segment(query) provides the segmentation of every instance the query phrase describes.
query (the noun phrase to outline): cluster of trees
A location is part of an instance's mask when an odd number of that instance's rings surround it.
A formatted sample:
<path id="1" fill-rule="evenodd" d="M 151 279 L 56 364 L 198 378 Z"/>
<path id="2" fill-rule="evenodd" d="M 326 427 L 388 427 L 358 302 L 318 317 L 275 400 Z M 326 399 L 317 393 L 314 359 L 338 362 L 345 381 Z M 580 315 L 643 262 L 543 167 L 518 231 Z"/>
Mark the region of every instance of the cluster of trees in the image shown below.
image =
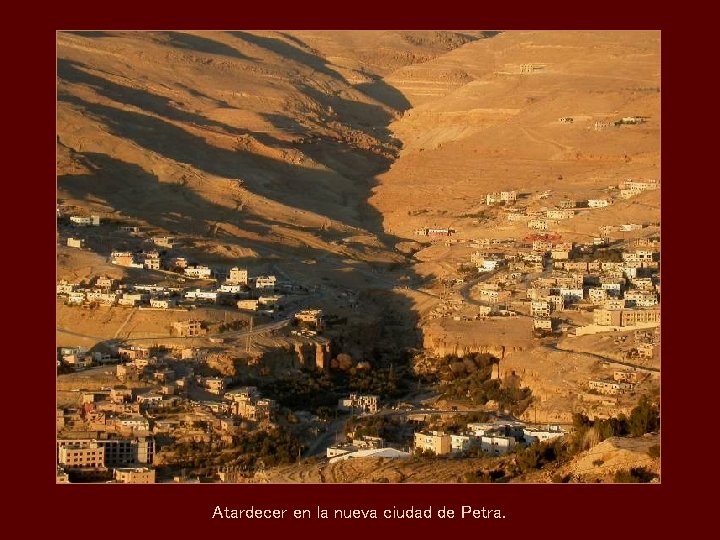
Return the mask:
<path id="1" fill-rule="evenodd" d="M 242 320 L 237 320 L 224 323 L 220 323 L 218 327 L 218 332 L 235 331 L 241 330 L 249 325 L 248 321 Z"/>
<path id="2" fill-rule="evenodd" d="M 389 419 L 383 416 L 372 416 L 370 417 L 353 417 L 349 419 L 346 425 L 346 431 L 349 433 L 353 433 L 355 437 L 371 436 L 387 438 L 389 430 Z"/>
<path id="3" fill-rule="evenodd" d="M 335 408 L 341 395 L 338 388 L 337 373 L 327 371 L 303 370 L 299 374 L 265 383 L 260 386 L 263 395 L 271 396 L 282 406 L 295 410 L 308 410 L 316 412 L 320 407 Z"/>
<path id="4" fill-rule="evenodd" d="M 504 470 L 500 469 L 495 469 L 490 471 L 480 470 L 474 471 L 467 473 L 463 476 L 463 483 L 486 483 L 501 482 L 506 475 Z"/>
<path id="5" fill-rule="evenodd" d="M 304 370 L 290 377 L 275 380 L 261 385 L 263 395 L 272 396 L 281 405 L 294 410 L 300 409 L 309 410 L 317 414 L 327 415 L 327 408 L 334 409 L 337 405 L 339 399 L 351 392 L 375 394 L 384 398 L 401 396 L 407 389 L 407 383 L 401 375 L 402 369 L 399 370 L 391 366 L 386 368 L 358 369 L 321 371 L 313 370 Z"/>
<path id="6" fill-rule="evenodd" d="M 467 401 L 476 405 L 483 405 L 490 401 L 496 401 L 501 409 L 508 410 L 516 416 L 522 414 L 532 402 L 532 391 L 528 388 L 521 388 L 520 379 L 513 373 L 507 375 L 504 380 L 492 379 L 492 372 L 500 360 L 487 353 L 472 353 L 461 359 L 453 355 L 448 355 L 443 359 L 438 367 L 437 375 L 440 382 L 440 390 L 446 398 Z"/>
<path id="7" fill-rule="evenodd" d="M 615 473 L 614 478 L 614 483 L 648 483 L 659 476 L 658 475 L 649 471 L 644 467 L 638 467 L 627 470 L 620 470 Z"/>
<path id="8" fill-rule="evenodd" d="M 199 442 L 177 443 L 169 448 L 174 454 L 174 458 L 167 463 L 172 466 L 192 468 L 201 473 L 207 474 L 222 466 L 229 465 L 250 469 L 257 466 L 261 460 L 264 465 L 269 467 L 282 464 L 293 463 L 297 460 L 303 448 L 301 443 L 286 431 L 274 430 L 276 431 L 257 431 L 246 433 L 234 438 L 232 448 L 224 448 L 211 442 Z"/>
<path id="9" fill-rule="evenodd" d="M 579 441 L 586 440 L 588 436 L 594 436 L 600 441 L 613 436 L 640 436 L 644 434 L 658 431 L 660 427 L 660 414 L 659 407 L 646 396 L 642 396 L 637 406 L 633 408 L 629 417 L 621 414 L 616 418 L 591 420 L 584 414 L 573 414 L 573 425 L 575 429 L 575 438 Z"/>
<path id="10" fill-rule="evenodd" d="M 385 398 L 392 397 L 396 397 L 402 394 L 406 391 L 406 385 L 404 379 L 398 376 L 397 370 L 393 366 L 386 368 L 378 368 L 367 370 L 350 370 L 347 385 L 348 390 L 355 391 L 363 393 L 376 394 Z"/>

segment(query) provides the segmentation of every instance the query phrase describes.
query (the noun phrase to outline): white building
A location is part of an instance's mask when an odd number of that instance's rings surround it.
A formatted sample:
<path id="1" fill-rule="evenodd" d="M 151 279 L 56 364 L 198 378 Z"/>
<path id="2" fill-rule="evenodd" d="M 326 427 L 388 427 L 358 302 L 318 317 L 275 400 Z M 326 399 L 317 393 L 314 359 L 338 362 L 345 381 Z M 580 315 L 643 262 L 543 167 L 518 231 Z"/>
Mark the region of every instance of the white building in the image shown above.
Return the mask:
<path id="1" fill-rule="evenodd" d="M 547 220 L 543 220 L 536 219 L 528 221 L 528 228 L 536 230 L 548 230 L 549 226 L 549 224 Z"/>
<path id="2" fill-rule="evenodd" d="M 628 179 L 619 187 L 623 190 L 627 190 L 633 192 L 639 192 L 651 190 L 655 190 L 659 188 L 659 184 L 656 180 L 636 181 Z"/>
<path id="3" fill-rule="evenodd" d="M 493 271 L 497 269 L 500 261 L 495 259 L 485 259 L 478 267 L 478 271 L 485 272 Z"/>
<path id="4" fill-rule="evenodd" d="M 211 302 L 217 302 L 218 291 L 206 291 L 199 289 L 194 290 L 190 290 L 185 293 L 185 299 L 190 300 L 199 300 Z"/>
<path id="5" fill-rule="evenodd" d="M 69 218 L 72 223 L 77 226 L 96 226 L 100 225 L 100 220 L 99 216 L 94 215 L 89 217 L 74 215 Z"/>
<path id="6" fill-rule="evenodd" d="M 184 271 L 185 275 L 189 277 L 200 279 L 207 279 L 211 277 L 212 271 L 209 267 L 197 265 L 198 266 L 188 266 Z"/>
<path id="7" fill-rule="evenodd" d="M 587 203 L 589 208 L 599 208 L 606 207 L 610 205 L 610 201 L 606 199 L 588 199 Z"/>
<path id="8" fill-rule="evenodd" d="M 134 306 L 142 301 L 143 297 L 143 294 L 138 294 L 124 293 L 118 300 L 118 305 L 129 306 Z"/>
<path id="9" fill-rule="evenodd" d="M 69 294 L 73 292 L 74 285 L 69 283 L 65 280 L 61 280 L 56 286 L 56 294 Z"/>
<path id="10" fill-rule="evenodd" d="M 525 444 L 531 444 L 537 442 L 542 442 L 563 436 L 565 432 L 560 426 L 554 425 L 550 425 L 544 428 L 538 427 L 527 427 L 523 428 L 524 440 Z"/>
<path id="11" fill-rule="evenodd" d="M 218 287 L 218 292 L 226 293 L 237 294 L 243 291 L 243 285 L 239 284 L 231 284 L 227 282 Z"/>
<path id="12" fill-rule="evenodd" d="M 484 453 L 497 456 L 503 455 L 511 451 L 516 445 L 515 437 L 494 435 L 485 435 L 480 438 L 480 447 Z"/>
<path id="13" fill-rule="evenodd" d="M 584 294 L 582 288 L 559 288 L 558 293 L 563 299 L 565 304 L 572 303 L 583 299 Z"/>
<path id="14" fill-rule="evenodd" d="M 72 291 L 68 293 L 67 304 L 70 305 L 80 305 L 84 303 L 85 299 L 85 293 L 77 291 Z"/>
<path id="15" fill-rule="evenodd" d="M 559 220 L 563 220 L 573 218 L 575 215 L 575 211 L 571 209 L 551 209 L 546 211 L 546 216 L 548 219 Z"/>
<path id="16" fill-rule="evenodd" d="M 362 412 L 373 413 L 377 412 L 378 408 L 378 395 L 364 395 L 353 393 L 347 398 L 343 398 L 339 400 L 338 407 L 339 410 L 358 410 Z"/>
<path id="17" fill-rule="evenodd" d="M 255 278 L 255 289 L 262 290 L 275 290 L 277 284 L 277 280 L 276 276 L 272 275 L 266 276 L 259 276 Z"/>
<path id="18" fill-rule="evenodd" d="M 552 320 L 548 318 L 533 318 L 533 328 L 539 330 L 552 331 Z"/>
<path id="19" fill-rule="evenodd" d="M 345 452 L 341 454 L 337 454 L 333 457 L 330 458 L 329 462 L 332 463 L 348 459 L 367 458 L 372 458 L 376 459 L 380 458 L 391 459 L 406 459 L 411 457 L 411 454 L 394 448 L 371 448 L 349 452 Z"/>
<path id="20" fill-rule="evenodd" d="M 451 434 L 451 454 L 462 454 L 468 451 L 474 446 L 478 446 L 480 440 L 477 436 L 470 434 L 463 434 L 457 435 Z"/>
<path id="21" fill-rule="evenodd" d="M 126 428 L 132 429 L 136 431 L 149 431 L 150 427 L 149 419 L 141 416 L 136 416 L 134 417 L 128 417 L 120 418 L 116 420 L 116 425 Z"/>
<path id="22" fill-rule="evenodd" d="M 161 309 L 167 309 L 171 308 L 175 306 L 175 300 L 171 299 L 163 298 L 150 298 L 150 306 L 154 308 Z"/>
<path id="23" fill-rule="evenodd" d="M 155 245 L 169 249 L 173 249 L 175 239 L 171 236 L 157 236 L 152 238 L 152 240 Z"/>

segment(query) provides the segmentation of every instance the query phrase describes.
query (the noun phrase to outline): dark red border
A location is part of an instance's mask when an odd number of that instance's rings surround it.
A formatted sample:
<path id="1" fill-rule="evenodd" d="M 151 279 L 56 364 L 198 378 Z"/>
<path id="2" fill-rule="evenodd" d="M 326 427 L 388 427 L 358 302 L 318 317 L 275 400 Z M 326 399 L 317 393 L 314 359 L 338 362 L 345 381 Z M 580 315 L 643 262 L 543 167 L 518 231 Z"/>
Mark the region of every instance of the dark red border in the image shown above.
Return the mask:
<path id="1" fill-rule="evenodd" d="M 680 313 L 675 276 L 680 271 L 679 244 L 683 209 L 675 203 L 689 174 L 700 180 L 705 176 L 686 159 L 691 145 L 682 115 L 695 110 L 692 97 L 676 108 L 692 89 L 687 54 L 700 55 L 680 48 L 685 38 L 698 31 L 694 21 L 685 21 L 677 14 L 624 2 L 593 4 L 560 2 L 528 8 L 480 3 L 472 9 L 459 3 L 427 6 L 361 2 L 346 6 L 331 2 L 295 3 L 289 6 L 236 3 L 231 8 L 213 4 L 163 6 L 151 2 L 104 5 L 87 1 L 63 5 L 31 22 L 32 28 L 16 30 L 6 46 L 5 86 L 14 94 L 6 103 L 5 132 L 16 139 L 5 159 L 12 167 L 5 175 L 7 230 L 20 237 L 7 253 L 9 264 L 23 268 L 23 284 L 41 284 L 32 295 L 11 294 L 13 319 L 7 339 L 6 359 L 15 364 L 5 372 L 20 377 L 12 383 L 6 378 L 6 441 L 22 449 L 23 458 L 5 461 L 7 493 L 15 497 L 18 508 L 5 513 L 29 527 L 46 524 L 55 536 L 151 534 L 189 535 L 303 533 L 356 537 L 365 533 L 390 537 L 422 532 L 476 534 L 491 532 L 509 537 L 610 536 L 646 536 L 679 519 L 687 532 L 704 518 L 689 508 L 684 489 L 691 478 L 710 479 L 711 471 L 703 464 L 689 466 L 684 452 L 692 451 L 678 438 L 684 432 L 686 441 L 700 442 L 705 436 L 681 426 L 686 416 L 706 414 L 708 409 L 686 410 L 689 373 L 683 337 L 666 329 L 687 327 Z M 664 290 L 663 481 L 660 486 L 492 485 L 259 485 L 113 486 L 54 486 L 47 453 L 55 434 L 51 403 L 54 399 L 54 370 L 45 367 L 54 345 L 54 312 L 47 302 L 54 278 L 55 174 L 55 29 L 225 28 L 231 26 L 241 28 L 552 28 L 663 29 L 663 225 L 665 286 Z M 350 507 L 375 508 L 444 506 L 458 508 L 464 504 L 503 508 L 506 520 L 324 521 L 210 520 L 215 504 L 241 508 L 251 505 L 283 508 Z M 26 426 L 23 441 L 11 434 L 16 423 Z M 714 454 L 710 441 L 695 446 Z"/>

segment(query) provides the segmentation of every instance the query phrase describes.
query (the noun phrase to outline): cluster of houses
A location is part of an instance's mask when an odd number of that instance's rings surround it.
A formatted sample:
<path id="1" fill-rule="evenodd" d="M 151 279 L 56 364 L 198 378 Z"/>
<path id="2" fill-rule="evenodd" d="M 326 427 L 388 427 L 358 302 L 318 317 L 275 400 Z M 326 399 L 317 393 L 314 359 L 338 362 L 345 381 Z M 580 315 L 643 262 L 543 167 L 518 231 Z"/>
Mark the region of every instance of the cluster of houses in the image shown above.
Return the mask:
<path id="1" fill-rule="evenodd" d="M 653 179 L 648 180 L 628 180 L 620 184 L 618 188 L 619 190 L 619 197 L 622 199 L 628 199 L 646 191 L 650 191 L 659 189 L 659 183 Z"/>
<path id="2" fill-rule="evenodd" d="M 608 188 L 609 194 L 605 197 L 576 200 L 565 199 L 558 201 L 554 207 L 548 208 L 532 209 L 528 207 L 510 207 L 505 212 L 505 218 L 512 222 L 525 222 L 529 229 L 541 231 L 547 231 L 553 229 L 559 222 L 573 218 L 582 210 L 604 208 L 612 205 L 616 199 L 627 199 L 646 191 L 659 189 L 659 182 L 655 180 L 632 180 L 628 179 L 617 187 L 612 186 Z M 505 204 L 507 196 L 516 192 L 502 192 L 486 195 L 485 200 L 487 205 L 493 205 L 501 203 Z M 624 232 L 641 228 L 642 225 L 628 224 L 619 226 L 612 229 Z M 514 202 L 515 198 L 507 199 Z"/>
<path id="3" fill-rule="evenodd" d="M 57 483 L 69 483 L 70 473 L 78 474 L 80 478 L 103 472 L 111 472 L 115 483 L 155 483 L 155 471 L 152 467 L 155 450 L 155 439 L 151 436 L 127 437 L 117 436 L 113 434 L 102 433 L 96 438 L 58 438 L 56 444 L 57 466 Z"/>
<path id="4" fill-rule="evenodd" d="M 115 305 L 133 307 L 144 305 L 160 309 L 167 309 L 176 305 L 177 301 L 176 297 L 182 293 L 182 289 L 162 286 L 135 284 L 123 284 L 112 278 L 105 276 L 97 276 L 88 282 L 76 283 L 70 283 L 65 280 L 60 280 L 56 285 L 56 292 L 57 296 L 65 299 L 65 303 L 69 305 L 88 305 L 95 304 L 111 306 Z"/>
<path id="5" fill-rule="evenodd" d="M 619 255 L 620 260 L 608 260 L 604 258 L 591 258 L 595 246 L 581 245 L 565 241 L 558 234 L 534 234 L 525 238 L 524 244 L 516 243 L 512 254 L 482 249 L 471 254 L 470 263 L 481 273 L 494 273 L 488 278 L 478 283 L 473 289 L 481 304 L 477 315 L 499 314 L 498 306 L 507 305 L 518 292 L 516 285 L 528 274 L 544 274 L 531 281 L 526 291 L 534 329 L 542 331 L 553 331 L 552 313 L 580 306 L 594 308 L 593 325 L 621 327 L 658 325 L 660 319 L 659 308 L 660 283 L 659 278 L 659 238 L 642 239 L 627 243 Z M 490 242 L 478 240 L 477 245 L 488 246 Z"/>
<path id="6" fill-rule="evenodd" d="M 551 329 L 549 318 L 553 311 L 560 311 L 580 303 L 593 308 L 593 324 L 599 326 L 637 326 L 659 324 L 660 314 L 658 307 L 660 287 L 659 278 L 659 251 L 635 250 L 621 252 L 622 261 L 576 259 L 573 251 L 563 250 L 559 258 L 554 252 L 544 252 L 553 262 L 553 271 L 550 277 L 535 279 L 527 292 L 536 329 L 546 330 Z"/>
<path id="7" fill-rule="evenodd" d="M 593 123 L 593 130 L 600 131 L 612 127 L 616 127 L 624 125 L 635 125 L 645 123 L 648 117 L 634 115 L 636 116 L 631 116 L 623 117 L 617 120 L 598 120 Z M 558 123 L 563 124 L 573 124 L 575 119 L 571 116 L 566 116 L 558 118 Z"/>
<path id="8" fill-rule="evenodd" d="M 437 237 L 449 237 L 458 231 L 452 228 L 441 228 L 435 227 L 433 228 L 420 228 L 415 230 L 414 233 L 416 236 Z"/>
<path id="9" fill-rule="evenodd" d="M 450 434 L 443 431 L 424 431 L 416 432 L 414 436 L 414 447 L 416 452 L 428 452 L 438 455 L 463 455 L 474 448 L 479 448 L 483 453 L 494 456 L 498 456 L 506 454 L 517 447 L 550 440 L 567 434 L 560 426 L 530 426 L 518 421 L 498 421 L 490 423 L 469 423 L 461 434 Z"/>
<path id="10" fill-rule="evenodd" d="M 150 348 L 136 346 L 117 346 L 108 356 L 110 361 L 121 362 L 116 367 L 117 384 L 98 390 L 80 391 L 80 406 L 57 409 L 58 449 L 58 482 L 67 482 L 69 473 L 84 474 L 113 471 L 115 481 L 129 483 L 151 483 L 155 481 L 154 461 L 155 437 L 163 436 L 185 441 L 207 441 L 211 434 L 216 434 L 225 442 L 232 443 L 233 437 L 248 427 L 247 422 L 271 428 L 278 410 L 276 401 L 262 397 L 256 386 L 227 390 L 230 378 L 205 376 L 195 373 L 197 364 L 207 362 L 209 356 L 206 351 L 186 348 L 169 351 L 162 356 L 153 355 Z M 83 357 L 86 353 L 80 348 L 58 349 L 59 356 Z M 93 437 L 73 438 L 75 434 L 93 433 Z M 191 399 L 202 395 L 209 396 L 205 399 Z"/>
<path id="11" fill-rule="evenodd" d="M 636 386 L 649 377 L 648 373 L 637 371 L 639 370 L 616 370 L 613 374 L 612 379 L 592 379 L 588 381 L 588 386 L 591 392 L 603 395 L 617 396 L 634 390 Z"/>
<path id="12" fill-rule="evenodd" d="M 160 285 L 136 284 L 124 284 L 103 275 L 82 283 L 70 283 L 63 279 L 56 284 L 56 294 L 64 299 L 67 305 L 96 305 L 136 307 L 144 309 L 171 309 L 201 303 L 235 305 L 239 310 L 268 315 L 272 315 L 284 306 L 284 295 L 274 294 L 279 290 L 290 293 L 302 292 L 307 290 L 293 284 L 279 283 L 275 275 L 261 275 L 249 278 L 247 269 L 233 268 L 229 271 L 228 277 L 214 286 L 204 288 L 194 287 L 175 287 Z"/>
<path id="13" fill-rule="evenodd" d="M 517 191 L 513 190 L 508 191 L 503 191 L 490 193 L 485 195 L 483 199 L 485 205 L 489 206 L 498 205 L 507 205 L 516 202 L 517 198 Z"/>

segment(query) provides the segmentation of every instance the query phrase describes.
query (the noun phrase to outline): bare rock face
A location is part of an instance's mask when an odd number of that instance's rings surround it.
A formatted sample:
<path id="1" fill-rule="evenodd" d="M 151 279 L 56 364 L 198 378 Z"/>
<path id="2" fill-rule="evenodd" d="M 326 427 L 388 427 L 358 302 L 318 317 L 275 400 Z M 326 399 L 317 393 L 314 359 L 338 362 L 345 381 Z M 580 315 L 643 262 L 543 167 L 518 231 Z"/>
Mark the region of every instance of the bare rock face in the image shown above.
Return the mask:
<path id="1" fill-rule="evenodd" d="M 233 377 L 237 375 L 237 369 L 235 365 L 235 361 L 229 356 L 224 354 L 211 354 L 207 356 L 206 362 L 209 367 L 218 371 L 222 376 L 229 377 Z"/>

